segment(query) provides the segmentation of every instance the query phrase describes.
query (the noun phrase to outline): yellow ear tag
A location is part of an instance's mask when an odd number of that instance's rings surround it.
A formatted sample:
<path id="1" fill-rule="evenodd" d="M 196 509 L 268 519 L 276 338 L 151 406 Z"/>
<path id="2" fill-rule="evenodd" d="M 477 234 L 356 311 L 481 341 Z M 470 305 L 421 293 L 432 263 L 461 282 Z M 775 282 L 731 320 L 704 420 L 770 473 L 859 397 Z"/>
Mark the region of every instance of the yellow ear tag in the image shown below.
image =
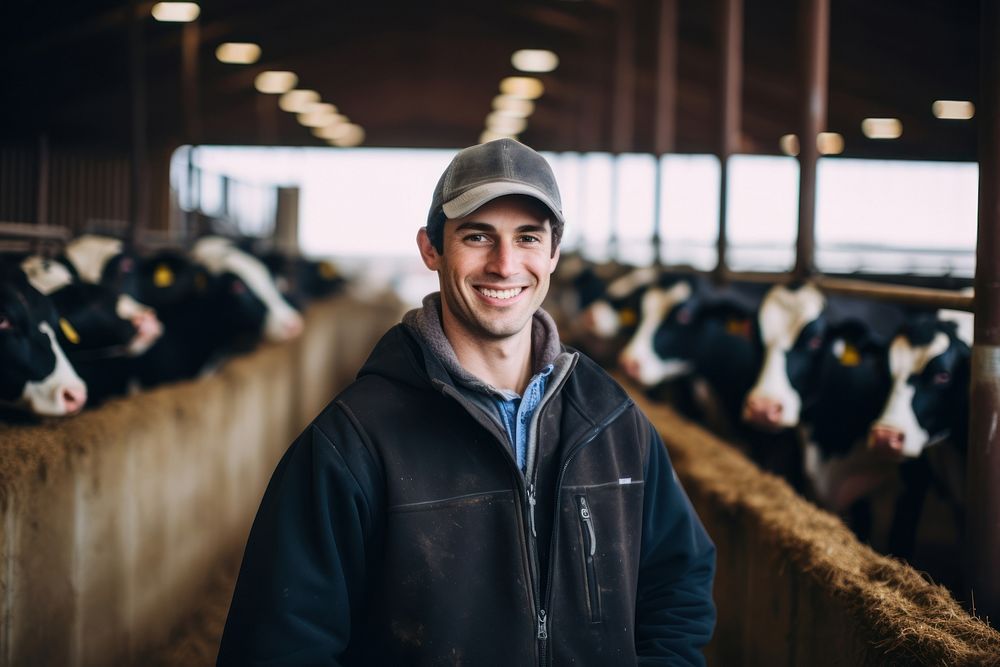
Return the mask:
<path id="1" fill-rule="evenodd" d="M 164 264 L 159 264 L 155 270 L 153 278 L 154 285 L 159 288 L 165 288 L 171 286 L 174 282 L 174 274 L 168 266 Z"/>
<path id="2" fill-rule="evenodd" d="M 59 318 L 59 324 L 62 331 L 67 340 L 74 345 L 80 343 L 80 336 L 72 325 L 64 318 Z"/>
<path id="3" fill-rule="evenodd" d="M 860 354 L 858 349 L 854 346 L 846 342 L 844 348 L 840 356 L 839 361 L 842 365 L 849 367 L 854 367 L 860 365 Z"/>
<path id="4" fill-rule="evenodd" d="M 331 263 L 324 261 L 319 263 L 318 269 L 321 277 L 326 280 L 333 280 L 338 277 L 338 273 L 335 267 Z"/>
<path id="5" fill-rule="evenodd" d="M 725 329 L 727 334 L 747 338 L 750 336 L 750 329 L 749 320 L 743 319 L 731 319 L 726 321 Z"/>
<path id="6" fill-rule="evenodd" d="M 637 323 L 637 315 L 635 309 L 626 308 L 621 311 L 619 315 L 619 323 L 623 326 L 631 326 Z"/>

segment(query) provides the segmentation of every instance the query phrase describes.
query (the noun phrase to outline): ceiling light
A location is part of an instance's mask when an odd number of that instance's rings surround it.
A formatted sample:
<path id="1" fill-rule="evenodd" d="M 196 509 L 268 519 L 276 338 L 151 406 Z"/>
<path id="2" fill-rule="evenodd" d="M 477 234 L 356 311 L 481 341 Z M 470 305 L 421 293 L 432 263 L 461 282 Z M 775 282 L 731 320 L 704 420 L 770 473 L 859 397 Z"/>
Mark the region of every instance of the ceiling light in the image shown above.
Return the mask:
<path id="1" fill-rule="evenodd" d="M 334 145 L 341 147 L 351 147 L 360 145 L 364 141 L 365 135 L 363 128 L 358 125 L 347 123 L 349 124 L 339 125 L 338 128 L 341 132 L 331 140 Z"/>
<path id="2" fill-rule="evenodd" d="M 936 100 L 932 106 L 932 111 L 935 117 L 940 119 L 967 120 L 973 118 L 975 114 L 975 107 L 973 103 L 969 101 L 951 100 Z"/>
<path id="3" fill-rule="evenodd" d="M 523 49 L 517 51 L 512 55 L 511 60 L 512 65 L 520 71 L 541 73 L 550 72 L 556 69 L 559 63 L 559 59 L 557 55 L 551 51 L 535 49 Z"/>
<path id="4" fill-rule="evenodd" d="M 298 78 L 294 73 L 287 71 L 264 71 L 257 75 L 254 82 L 255 87 L 260 93 L 275 94 L 282 94 L 287 92 L 293 88 L 297 84 Z"/>
<path id="5" fill-rule="evenodd" d="M 305 113 L 309 113 L 333 115 L 338 113 L 338 110 L 336 106 L 332 104 L 317 101 L 307 105 L 304 111 Z"/>
<path id="6" fill-rule="evenodd" d="M 279 99 L 279 107 L 283 110 L 292 113 L 301 113 L 305 112 L 308 106 L 320 100 L 319 94 L 315 91 L 311 90 L 296 89 L 284 93 Z"/>
<path id="7" fill-rule="evenodd" d="M 316 127 L 312 130 L 312 134 L 317 137 L 324 139 L 331 140 L 340 136 L 341 131 L 339 127 L 348 122 L 347 116 L 337 115 L 331 118 L 331 122 L 323 126 Z"/>
<path id="8" fill-rule="evenodd" d="M 261 52 L 259 45 L 252 43 L 228 42 L 220 45 L 216 50 L 216 56 L 219 61 L 230 64 L 251 64 L 256 62 L 260 58 Z"/>
<path id="9" fill-rule="evenodd" d="M 160 2 L 153 5 L 151 13 L 155 20 L 163 22 L 190 22 L 195 20 L 200 14 L 200 8 L 196 3 L 190 2 Z"/>
<path id="10" fill-rule="evenodd" d="M 534 103 L 530 100 L 507 95 L 497 95 L 494 99 L 492 105 L 493 109 L 497 111 L 501 111 L 509 115 L 521 117 L 526 117 L 531 115 L 534 110 Z"/>
<path id="11" fill-rule="evenodd" d="M 900 120 L 895 118 L 867 118 L 862 121 L 861 125 L 862 131 L 866 137 L 873 139 L 895 139 L 901 136 L 902 132 L 902 125 Z"/>
<path id="12" fill-rule="evenodd" d="M 518 134 L 524 130 L 527 124 L 525 119 L 506 115 L 499 112 L 491 112 L 486 119 L 486 128 L 495 132 L 507 134 Z"/>
<path id="13" fill-rule="evenodd" d="M 544 87 L 541 81 L 535 78 L 515 76 L 503 79 L 500 84 L 500 90 L 503 94 L 530 100 L 539 98 L 544 92 Z"/>
<path id="14" fill-rule="evenodd" d="M 336 113 L 335 108 L 331 105 L 327 105 L 335 111 L 330 111 L 323 108 L 317 110 L 311 109 L 303 113 L 298 114 L 297 119 L 303 126 L 316 128 L 339 124 L 343 122 L 344 117 Z"/>
<path id="15" fill-rule="evenodd" d="M 797 135 L 793 134 L 784 134 L 779 140 L 779 145 L 782 152 L 786 155 L 793 156 L 793 157 L 798 155 L 800 151 L 799 141 Z"/>
<path id="16" fill-rule="evenodd" d="M 844 149 L 844 139 L 841 134 L 833 132 L 822 132 L 817 135 L 816 144 L 819 153 L 823 155 L 834 155 L 842 153 Z"/>

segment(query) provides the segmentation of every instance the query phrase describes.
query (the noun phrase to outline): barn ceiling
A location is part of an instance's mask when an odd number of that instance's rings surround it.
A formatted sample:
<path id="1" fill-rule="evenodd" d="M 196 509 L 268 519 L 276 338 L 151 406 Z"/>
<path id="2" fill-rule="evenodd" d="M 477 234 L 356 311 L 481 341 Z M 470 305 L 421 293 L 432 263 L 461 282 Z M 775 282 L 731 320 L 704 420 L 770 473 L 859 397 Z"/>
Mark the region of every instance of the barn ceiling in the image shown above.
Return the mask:
<path id="1" fill-rule="evenodd" d="M 5 0 L 0 8 L 2 104 L 0 110 L 0 144 L 33 143 L 44 135 L 52 145 L 128 147 L 133 138 L 130 66 L 135 65 L 144 94 L 146 138 L 150 147 L 168 147 L 192 142 L 218 144 L 327 145 L 277 106 L 276 96 L 257 93 L 252 82 L 258 73 L 271 68 L 296 72 L 300 87 L 315 89 L 365 130 L 367 147 L 459 147 L 477 142 L 501 79 L 516 74 L 509 57 L 518 48 L 545 48 L 557 53 L 561 65 L 552 73 L 539 75 L 546 88 L 520 139 L 544 150 L 613 150 L 618 34 L 623 2 L 631 2 L 634 43 L 627 56 L 634 76 L 634 126 L 625 147 L 638 151 L 653 151 L 659 0 L 427 0 L 423 1 L 203 0 L 196 28 L 152 20 L 151 3 L 104 0 L 55 4 L 24 0 Z M 977 121 L 939 120 L 930 111 L 936 99 L 978 100 L 978 1 L 972 0 L 831 0 L 828 129 L 843 134 L 847 156 L 975 160 Z M 744 0 L 741 146 L 747 152 L 778 153 L 780 136 L 796 130 L 801 94 L 799 0 Z M 717 151 L 720 86 L 719 0 L 680 0 L 676 106 L 678 152 Z M 222 64 L 215 58 L 215 47 L 226 41 L 253 42 L 261 45 L 261 59 L 253 65 Z M 899 117 L 904 133 L 896 140 L 872 140 L 861 134 L 861 120 L 870 117 Z M 184 31 L 197 53 L 196 89 L 185 89 L 182 73 Z"/>

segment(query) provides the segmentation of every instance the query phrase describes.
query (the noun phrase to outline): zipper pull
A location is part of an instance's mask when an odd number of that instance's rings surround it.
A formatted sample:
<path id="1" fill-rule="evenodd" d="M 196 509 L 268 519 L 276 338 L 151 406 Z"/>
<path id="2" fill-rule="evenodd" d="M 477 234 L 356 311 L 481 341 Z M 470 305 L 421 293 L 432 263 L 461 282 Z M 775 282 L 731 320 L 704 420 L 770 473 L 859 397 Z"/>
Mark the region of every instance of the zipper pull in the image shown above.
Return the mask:
<path id="1" fill-rule="evenodd" d="M 538 613 L 538 629 L 537 638 L 541 640 L 548 638 L 547 625 L 547 618 L 545 609 L 540 609 Z"/>
<path id="2" fill-rule="evenodd" d="M 596 553 L 596 536 L 590 511 L 585 497 L 579 496 L 580 515 L 589 532 L 589 555 L 592 556 Z"/>
<path id="3" fill-rule="evenodd" d="M 537 537 L 535 526 L 535 507 L 536 503 L 535 490 L 535 486 L 532 482 L 527 489 L 527 498 L 529 506 L 529 521 L 531 532 L 533 537 Z"/>

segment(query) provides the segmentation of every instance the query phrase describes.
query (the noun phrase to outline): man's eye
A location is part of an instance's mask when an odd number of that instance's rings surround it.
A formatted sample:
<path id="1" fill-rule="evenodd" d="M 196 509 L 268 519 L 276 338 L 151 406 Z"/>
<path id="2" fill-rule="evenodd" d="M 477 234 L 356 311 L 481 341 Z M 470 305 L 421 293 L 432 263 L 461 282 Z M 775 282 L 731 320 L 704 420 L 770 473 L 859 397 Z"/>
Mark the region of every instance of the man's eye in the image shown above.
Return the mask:
<path id="1" fill-rule="evenodd" d="M 540 242 L 540 238 L 536 236 L 529 235 L 521 236 L 521 243 L 527 243 L 531 244 Z"/>
<path id="2" fill-rule="evenodd" d="M 487 237 L 483 234 L 470 234 L 464 237 L 467 242 L 480 243 L 487 241 Z"/>

